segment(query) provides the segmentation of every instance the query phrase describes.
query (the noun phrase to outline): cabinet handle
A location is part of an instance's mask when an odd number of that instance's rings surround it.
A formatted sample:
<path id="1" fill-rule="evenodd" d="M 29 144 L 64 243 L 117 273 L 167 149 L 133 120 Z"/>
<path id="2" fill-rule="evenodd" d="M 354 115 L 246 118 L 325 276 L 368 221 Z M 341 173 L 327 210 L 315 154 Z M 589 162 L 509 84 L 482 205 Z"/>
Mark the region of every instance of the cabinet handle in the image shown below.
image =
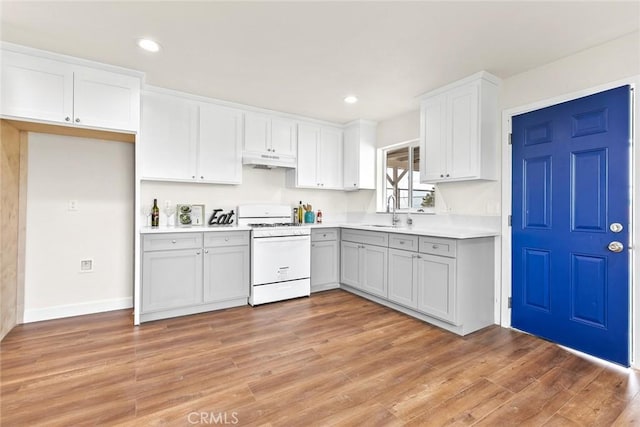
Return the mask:
<path id="1" fill-rule="evenodd" d="M 199 177 L 202 179 L 204 179 L 204 176 Z"/>
<path id="2" fill-rule="evenodd" d="M 66 118 L 65 116 L 65 121 L 69 122 L 71 120 L 69 116 L 67 116 Z"/>
<path id="3" fill-rule="evenodd" d="M 204 252 L 206 254 L 210 253 L 209 252 L 208 249 L 205 249 Z"/>
<path id="4" fill-rule="evenodd" d="M 445 176 L 442 174 L 440 174 L 440 177 L 442 178 Z"/>
<path id="5" fill-rule="evenodd" d="M 196 253 L 197 255 L 201 255 L 199 254 L 202 252 L 198 251 Z"/>
<path id="6" fill-rule="evenodd" d="M 356 187 L 357 185 L 358 184 L 354 183 L 353 186 Z"/>
<path id="7" fill-rule="evenodd" d="M 195 175 L 192 175 L 192 179 L 195 179 Z"/>
<path id="8" fill-rule="evenodd" d="M 400 244 L 405 244 L 405 241 L 399 241 Z"/>
<path id="9" fill-rule="evenodd" d="M 172 240 L 172 243 L 175 244 L 176 242 L 176 240 Z"/>
<path id="10" fill-rule="evenodd" d="M 229 240 L 229 238 L 227 237 L 225 237 L 225 242 L 228 242 Z"/>
<path id="11" fill-rule="evenodd" d="M 311 247 L 315 247 L 316 245 L 315 244 L 311 244 Z"/>
<path id="12" fill-rule="evenodd" d="M 451 176 L 448 174 L 446 174 L 447 179 L 449 177 Z"/>
<path id="13" fill-rule="evenodd" d="M 78 119 L 77 117 L 75 120 L 76 123 L 79 123 L 80 121 L 79 117 Z"/>
<path id="14" fill-rule="evenodd" d="M 421 259 L 421 256 L 420 255 L 416 255 L 417 260 L 418 259 Z"/>
<path id="15" fill-rule="evenodd" d="M 434 244 L 433 246 L 432 244 L 432 249 L 438 249 L 439 247 L 439 246 Z"/>

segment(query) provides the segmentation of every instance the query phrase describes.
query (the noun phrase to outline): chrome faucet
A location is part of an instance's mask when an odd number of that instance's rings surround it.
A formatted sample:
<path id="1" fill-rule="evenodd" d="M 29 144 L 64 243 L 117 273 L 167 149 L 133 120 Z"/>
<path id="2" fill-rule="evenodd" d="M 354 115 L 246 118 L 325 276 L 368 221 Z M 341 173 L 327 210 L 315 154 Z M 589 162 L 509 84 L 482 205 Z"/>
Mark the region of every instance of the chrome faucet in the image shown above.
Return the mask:
<path id="1" fill-rule="evenodd" d="M 393 199 L 392 212 L 392 226 L 396 227 L 396 225 L 400 220 L 397 215 L 396 212 L 396 199 L 394 195 L 393 194 L 388 197 L 387 202 L 387 208 L 386 210 L 389 214 L 390 210 L 389 206 L 391 199 Z"/>

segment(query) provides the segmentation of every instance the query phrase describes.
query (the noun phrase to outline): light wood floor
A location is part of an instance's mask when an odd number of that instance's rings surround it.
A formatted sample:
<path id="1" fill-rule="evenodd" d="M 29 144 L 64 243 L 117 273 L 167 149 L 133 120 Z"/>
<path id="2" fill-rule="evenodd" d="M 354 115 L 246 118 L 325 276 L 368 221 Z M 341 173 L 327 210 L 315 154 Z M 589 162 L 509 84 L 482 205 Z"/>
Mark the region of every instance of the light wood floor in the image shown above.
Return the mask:
<path id="1" fill-rule="evenodd" d="M 17 326 L 1 343 L 1 426 L 62 425 L 197 425 L 216 424 L 292 426 L 482 425 L 611 426 L 640 425 L 640 373 L 607 367 L 581 358 L 543 340 L 494 326 L 462 338 L 340 290 L 335 290 L 305 298 L 252 308 L 246 307 L 150 323 L 134 328 L 129 310 Z"/>

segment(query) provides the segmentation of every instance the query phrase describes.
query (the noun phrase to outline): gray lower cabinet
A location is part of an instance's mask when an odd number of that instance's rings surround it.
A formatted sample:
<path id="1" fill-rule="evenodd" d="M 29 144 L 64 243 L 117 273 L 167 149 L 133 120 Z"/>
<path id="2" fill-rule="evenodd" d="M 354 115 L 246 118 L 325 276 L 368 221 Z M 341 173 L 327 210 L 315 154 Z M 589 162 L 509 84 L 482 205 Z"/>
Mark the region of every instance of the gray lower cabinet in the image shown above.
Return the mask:
<path id="1" fill-rule="evenodd" d="M 341 283 L 348 285 L 374 295 L 387 298 L 387 274 L 388 242 L 386 233 L 382 233 L 348 229 L 344 229 L 342 233 L 341 252 Z"/>
<path id="2" fill-rule="evenodd" d="M 456 261 L 455 259 L 431 255 L 421 254 L 415 259 L 417 266 L 417 309 L 426 314 L 436 317 L 454 324 L 458 324 L 456 313 L 456 300 L 457 296 L 456 281 Z"/>
<path id="3" fill-rule="evenodd" d="M 142 288 L 142 302 L 143 312 L 159 311 L 194 305 L 202 302 L 202 262 L 201 249 L 192 249 L 170 250 L 147 252 L 143 253 Z"/>
<path id="4" fill-rule="evenodd" d="M 319 229 L 311 231 L 311 293 L 339 287 L 339 268 L 340 262 L 339 229 L 333 228 L 331 229 Z"/>
<path id="5" fill-rule="evenodd" d="M 247 304 L 249 293 L 249 231 L 201 232 L 193 232 L 148 234 L 142 235 L 142 251 L 141 322 L 202 312 Z"/>
<path id="6" fill-rule="evenodd" d="M 413 309 L 418 309 L 417 282 L 417 270 L 415 264 L 418 254 L 414 252 L 389 248 L 388 287 L 389 287 L 388 296 L 389 300 Z"/>
<path id="7" fill-rule="evenodd" d="M 450 239 L 402 234 L 362 231 L 343 229 L 341 279 L 345 289 L 461 335 L 465 335 L 494 323 L 494 238 Z M 382 246 L 385 242 L 383 236 L 387 236 L 388 248 Z M 367 242 L 376 241 L 376 245 L 367 244 Z"/>
<path id="8" fill-rule="evenodd" d="M 211 302 L 231 300 L 241 298 L 248 298 L 250 289 L 249 286 L 249 246 L 232 246 L 228 247 L 217 247 L 205 248 L 204 253 L 204 302 Z"/>

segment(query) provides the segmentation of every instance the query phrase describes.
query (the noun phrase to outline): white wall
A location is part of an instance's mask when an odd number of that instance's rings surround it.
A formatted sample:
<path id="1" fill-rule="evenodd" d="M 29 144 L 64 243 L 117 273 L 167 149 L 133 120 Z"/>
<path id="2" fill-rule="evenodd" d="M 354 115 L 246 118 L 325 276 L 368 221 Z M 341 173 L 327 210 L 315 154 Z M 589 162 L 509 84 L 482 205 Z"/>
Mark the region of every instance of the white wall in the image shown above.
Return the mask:
<path id="1" fill-rule="evenodd" d="M 640 73 L 640 33 L 634 33 L 626 36 L 503 80 L 500 92 L 500 111 L 514 107 L 596 86 Z M 436 185 L 436 212 L 466 215 L 498 215 L 501 201 L 501 185 L 500 181 L 490 182 L 468 182 L 446 183 Z M 380 147 L 413 139 L 419 138 L 419 110 L 402 115 L 378 123 L 377 144 Z M 367 211 L 375 212 L 375 197 L 367 205 Z"/>
<path id="2" fill-rule="evenodd" d="M 343 221 L 348 210 L 348 193 L 343 191 L 287 188 L 285 184 L 285 169 L 279 168 L 269 170 L 257 169 L 246 166 L 243 169 L 243 181 L 241 185 L 224 185 L 143 181 L 141 185 L 141 204 L 150 203 L 157 197 L 161 211 L 167 199 L 173 204 L 182 203 L 205 204 L 208 219 L 210 213 L 214 208 L 233 209 L 241 204 L 268 202 L 287 204 L 292 207 L 297 206 L 299 201 L 311 204 L 314 211 L 322 209 L 324 221 Z M 161 212 L 160 218 L 162 226 L 165 221 L 165 215 Z"/>
<path id="3" fill-rule="evenodd" d="M 45 134 L 29 133 L 28 160 L 25 293 L 25 322 L 131 307 L 133 290 L 133 254 L 134 144 Z M 80 259 L 94 259 L 94 272 L 80 273 Z M 78 200 L 78 210 L 74 212 L 68 210 L 69 200 Z"/>

